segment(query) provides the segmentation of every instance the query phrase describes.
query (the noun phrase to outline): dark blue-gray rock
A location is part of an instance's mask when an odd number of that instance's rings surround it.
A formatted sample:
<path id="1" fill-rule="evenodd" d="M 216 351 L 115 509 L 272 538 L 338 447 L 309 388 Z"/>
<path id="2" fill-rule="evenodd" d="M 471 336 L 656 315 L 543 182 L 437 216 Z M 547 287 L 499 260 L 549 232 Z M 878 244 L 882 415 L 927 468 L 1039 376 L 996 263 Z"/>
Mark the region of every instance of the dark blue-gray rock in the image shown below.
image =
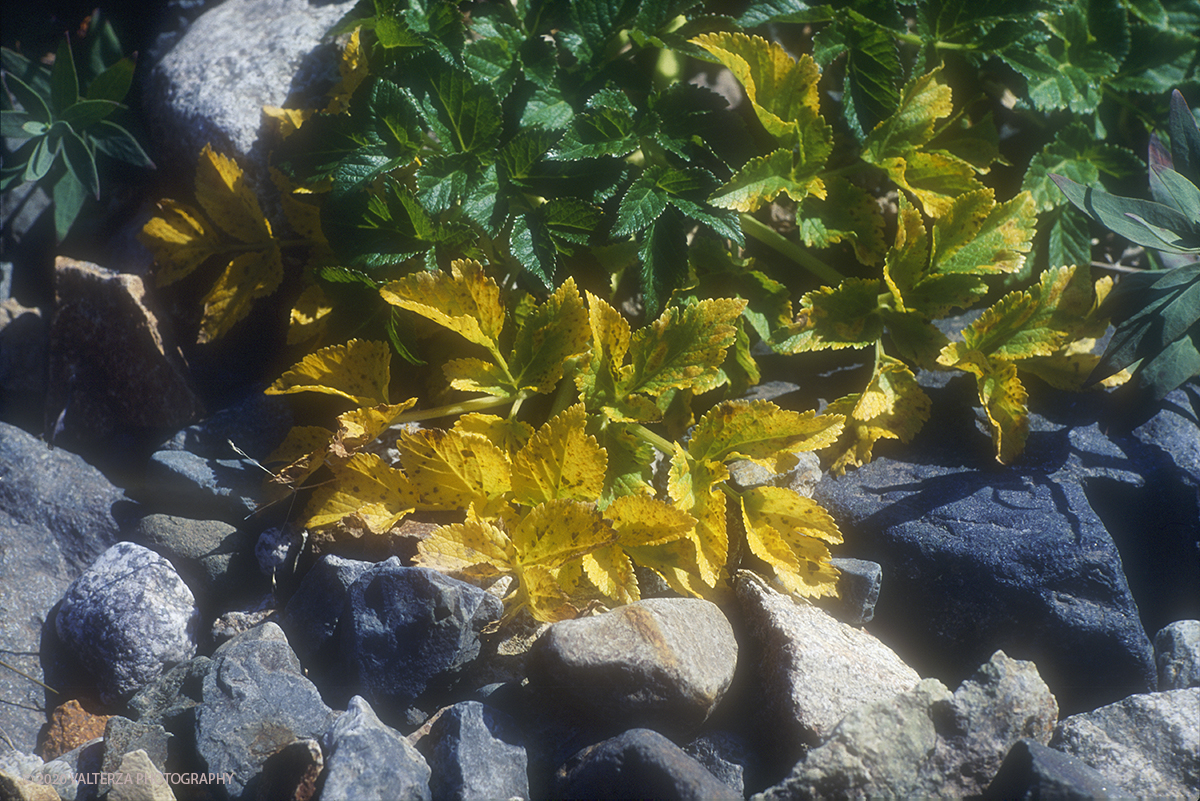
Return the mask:
<path id="1" fill-rule="evenodd" d="M 269 583 L 261 578 L 252 559 L 253 538 L 246 532 L 226 522 L 217 520 L 199 520 L 162 514 L 150 514 L 140 519 L 130 534 L 130 538 L 168 559 L 193 591 L 201 608 L 211 611 L 226 608 L 240 598 L 269 589 Z"/>
<path id="2" fill-rule="evenodd" d="M 387 712 L 386 716 L 403 715 L 414 725 L 424 718 L 423 714 L 408 711 L 419 701 L 448 689 L 455 679 L 480 653 L 479 633 L 486 625 L 499 619 L 504 609 L 501 600 L 479 588 L 425 568 L 403 567 L 395 556 L 363 572 L 349 588 L 342 622 L 341 647 L 352 679 L 373 706 Z"/>
<path id="3" fill-rule="evenodd" d="M 1115 791 L 1102 775 L 1081 761 L 1031 739 L 1022 739 L 1013 745 L 996 775 L 982 796 L 985 801 L 1035 801 L 1039 799 L 1060 799 L 1064 801 L 1086 801 L 1113 797 Z"/>
<path id="4" fill-rule="evenodd" d="M 202 404 L 191 389 L 187 363 L 177 345 L 170 341 L 154 310 L 148 304 L 146 286 L 141 276 L 113 271 L 95 264 L 57 256 L 55 268 L 56 309 L 50 325 L 46 412 L 46 421 L 53 421 L 54 441 L 92 445 L 108 441 L 111 435 L 148 430 L 171 430 L 191 422 L 202 412 Z"/>
<path id="5" fill-rule="evenodd" d="M 1156 634 L 1154 643 L 1159 682 L 1158 687 L 1159 691 L 1200 687 L 1200 621 L 1192 620 L 1186 620 L 1173 623 L 1165 627 Z"/>
<path id="6" fill-rule="evenodd" d="M 267 595 L 253 610 L 233 610 L 222 614 L 215 619 L 210 630 L 210 637 L 213 643 L 219 645 L 266 622 L 276 622 L 277 610 L 264 605 L 274 601 Z"/>
<path id="7" fill-rule="evenodd" d="M 46 351 L 48 339 L 48 322 L 39 308 L 27 307 L 0 291 L 0 418 L 10 422 L 26 421 L 37 424 L 42 420 L 46 386 L 45 375 Z"/>
<path id="8" fill-rule="evenodd" d="M 698 762 L 660 733 L 648 729 L 632 729 L 620 735 L 586 748 L 574 755 L 557 771 L 552 796 L 560 798 L 651 798 L 684 801 L 714 801 L 718 799 L 740 799 L 744 797 L 716 778 Z"/>
<path id="9" fill-rule="evenodd" d="M 999 652 L 952 694 L 936 679 L 926 679 L 911 690 L 884 701 L 864 705 L 849 713 L 822 744 L 808 752 L 783 782 L 755 797 L 760 801 L 782 801 L 795 798 L 832 799 L 854 797 L 963 797 L 977 795 L 987 787 L 1013 743 L 1026 737 L 1042 742 L 1048 740 L 1057 716 L 1057 704 L 1031 663 L 1015 661 Z"/>
<path id="10" fill-rule="evenodd" d="M 336 48 L 317 49 L 326 32 L 355 5 L 353 0 L 320 4 L 299 0 L 228 0 L 202 13 L 151 71 L 147 96 L 154 101 L 147 108 L 153 142 L 164 162 L 193 165 L 204 144 L 241 162 L 253 182 L 267 184 L 267 155 L 276 138 L 261 135 L 263 106 L 284 106 L 295 92 L 315 101 L 338 80 Z"/>
<path id="11" fill-rule="evenodd" d="M 150 760 L 160 771 L 164 769 L 168 754 L 168 743 L 171 736 L 162 725 L 143 723 L 120 716 L 113 716 L 106 722 L 104 736 L 104 756 L 102 762 L 102 772 L 112 773 L 117 770 L 124 755 L 135 750 L 143 750 Z"/>
<path id="12" fill-rule="evenodd" d="M 282 616 L 281 624 L 301 661 L 306 665 L 317 659 L 329 660 L 332 656 L 337 626 L 343 614 L 348 589 L 363 572 L 372 566 L 370 562 L 346 559 L 332 554 L 325 554 L 310 568 L 289 600 Z"/>
<path id="13" fill-rule="evenodd" d="M 695 759 L 719 780 L 728 786 L 740 795 L 744 796 L 747 784 L 747 773 L 753 773 L 754 754 L 751 744 L 745 739 L 734 732 L 719 730 L 702 735 L 684 746 L 683 751 Z"/>
<path id="14" fill-rule="evenodd" d="M 91 801 L 96 798 L 102 788 L 95 775 L 101 771 L 103 755 L 103 739 L 96 738 L 46 763 L 40 768 L 34 770 L 29 779 L 35 783 L 53 786 L 63 801 Z"/>
<path id="15" fill-rule="evenodd" d="M 506 714 L 477 701 L 463 701 L 441 711 L 421 744 L 431 771 L 430 788 L 434 801 L 465 801 L 469 799 L 505 799 L 530 797 L 527 756 L 517 724 Z"/>
<path id="16" fill-rule="evenodd" d="M 346 713 L 338 718 L 322 740 L 326 754 L 324 778 L 320 798 L 324 801 L 430 801 L 430 768 L 423 756 L 398 733 L 380 721 L 368 703 L 358 695 L 350 699 Z"/>
<path id="17" fill-rule="evenodd" d="M 728 620 L 717 605 L 700 599 L 658 598 L 631 603 L 604 614 L 555 623 L 536 640 L 530 658 L 531 684 L 576 709 L 586 718 L 681 733 L 694 731 L 706 720 L 731 685 L 738 658 L 738 645 Z"/>
<path id="18" fill-rule="evenodd" d="M 258 774 L 267 758 L 298 739 L 317 739 L 326 732 L 336 716 L 335 712 L 325 705 L 316 687 L 303 675 L 301 666 L 280 628 L 272 623 L 266 623 L 227 642 L 214 652 L 211 667 L 203 681 L 202 701 L 196 712 L 196 747 L 209 772 L 233 774 L 225 788 L 231 797 L 237 798 Z"/>
<path id="19" fill-rule="evenodd" d="M 1059 723 L 1049 745 L 1081 760 L 1101 773 L 1119 796 L 1175 798 L 1200 798 L 1200 687 L 1135 695 L 1090 712 L 1070 716 Z"/>
<path id="20" fill-rule="evenodd" d="M 182 429 L 160 446 L 160 450 L 181 450 L 209 459 L 236 459 L 244 455 L 263 462 L 276 449 L 290 431 L 293 421 L 289 404 L 283 397 L 266 395 L 261 392 L 253 392 L 240 400 L 193 425 Z"/>
<path id="21" fill-rule="evenodd" d="M 66 590 L 54 624 L 60 641 L 97 680 L 102 699 L 107 703 L 123 702 L 175 663 L 186 661 L 196 653 L 200 615 L 191 592 L 170 563 L 149 549 L 131 542 L 120 542 L 110 548 Z"/>
<path id="22" fill-rule="evenodd" d="M 188 661 L 174 666 L 155 681 L 146 686 L 130 699 L 128 706 L 133 719 L 145 724 L 162 724 L 170 731 L 177 734 L 170 722 L 195 709 L 202 700 L 203 682 L 212 665 L 212 660 L 206 656 L 198 656 Z M 194 714 L 190 719 L 194 721 Z"/>
<path id="23" fill-rule="evenodd" d="M 761 711 L 761 725 L 756 726 L 757 745 L 770 759 L 790 766 L 809 748 L 820 743 L 847 714 L 867 703 L 884 702 L 916 685 L 921 677 L 871 633 L 841 622 L 811 603 L 780 594 L 755 573 L 738 571 L 734 583 L 747 634 L 743 658 L 750 665 L 749 686 L 753 688 L 751 704 Z"/>
<path id="24" fill-rule="evenodd" d="M 0 588 L 0 650 L 6 663 L 39 681 L 47 681 L 41 658 L 43 627 L 47 626 L 47 617 L 72 580 L 85 570 L 119 537 L 119 525 L 113 515 L 113 506 L 124 500 L 124 493 L 77 455 L 61 450 L 51 450 L 46 444 L 21 429 L 0 422 Z M 46 696 L 42 686 L 10 670 L 0 668 L 0 728 L 18 751 L 33 752 L 40 729 L 46 719 Z M 21 587 L 21 592 L 9 592 L 9 587 Z"/>
<path id="25" fill-rule="evenodd" d="M 846 531 L 854 532 L 856 553 L 881 564 L 888 579 L 890 601 L 877 611 L 871 628 L 921 673 L 959 681 L 997 649 L 1035 662 L 1065 711 L 1084 709 L 1154 687 L 1153 655 L 1115 543 L 1089 502 L 1084 484 L 1100 480 L 1134 488 L 1142 483 L 1135 464 L 1094 425 L 1070 427 L 1033 416 L 1025 454 L 1015 466 L 1001 467 L 975 461 L 961 444 L 971 436 L 953 428 L 954 411 L 945 410 L 947 421 L 907 447 L 904 462 L 884 457 L 838 479 L 821 483 L 814 496 Z"/>
<path id="26" fill-rule="evenodd" d="M 261 532 L 256 542 L 254 550 L 260 573 L 278 580 L 290 575 L 294 572 L 296 560 L 304 546 L 306 532 L 289 524 L 271 527 Z"/>
<path id="27" fill-rule="evenodd" d="M 840 573 L 837 585 L 838 596 L 817 599 L 816 603 L 839 620 L 850 625 L 860 626 L 873 620 L 875 607 L 878 601 L 882 579 L 882 568 L 879 564 L 866 560 L 841 557 L 833 557 L 830 562 Z"/>
<path id="28" fill-rule="evenodd" d="M 245 460 L 229 459 L 211 460 L 184 451 L 164 450 L 153 453 L 146 467 L 146 488 L 140 497 L 147 505 L 158 511 L 201 519 L 214 518 L 238 525 L 256 510 L 259 490 L 264 475 L 258 467 Z"/>

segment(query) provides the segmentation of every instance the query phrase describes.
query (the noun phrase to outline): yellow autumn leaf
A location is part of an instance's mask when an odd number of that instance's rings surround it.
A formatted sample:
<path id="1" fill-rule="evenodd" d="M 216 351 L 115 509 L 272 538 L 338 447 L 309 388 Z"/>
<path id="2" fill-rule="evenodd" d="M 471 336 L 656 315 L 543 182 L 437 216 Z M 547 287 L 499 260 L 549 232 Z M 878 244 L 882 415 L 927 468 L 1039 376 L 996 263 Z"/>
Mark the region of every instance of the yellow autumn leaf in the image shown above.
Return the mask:
<path id="1" fill-rule="evenodd" d="M 863 158 L 870 163 L 879 164 L 888 158 L 905 156 L 931 140 L 936 132 L 938 121 L 950 115 L 953 110 L 951 88 L 938 80 L 940 67 L 929 73 L 913 78 L 903 87 L 896 111 L 889 117 L 881 121 L 866 137 Z"/>
<path id="2" fill-rule="evenodd" d="M 286 344 L 293 345 L 313 339 L 319 341 L 324 335 L 328 318 L 333 310 L 331 302 L 320 285 L 314 284 L 306 288 L 297 299 L 290 313 Z"/>
<path id="3" fill-rule="evenodd" d="M 155 279 L 158 286 L 166 286 L 179 280 L 188 275 L 221 250 L 220 235 L 197 210 L 169 199 L 162 199 L 157 205 L 159 213 L 145 224 L 138 236 L 139 241 L 154 254 L 156 264 Z"/>
<path id="4" fill-rule="evenodd" d="M 330 430 L 317 426 L 295 426 L 290 431 L 278 448 L 269 455 L 265 461 L 269 464 L 284 464 L 266 482 L 270 501 L 282 496 L 281 489 L 293 490 L 300 487 L 307 478 L 323 465 L 329 442 L 333 434 Z"/>
<path id="5" fill-rule="evenodd" d="M 593 501 L 602 494 L 608 456 L 593 437 L 585 432 L 586 412 L 582 404 L 576 404 L 549 420 L 513 458 L 512 477 L 512 490 L 514 501 L 530 506 L 557 499 Z"/>
<path id="6" fill-rule="evenodd" d="M 773 467 L 796 451 L 815 450 L 832 444 L 841 432 L 844 421 L 840 415 L 817 415 L 812 411 L 802 413 L 783 409 L 768 401 L 727 401 L 713 407 L 698 422 L 688 444 L 687 452 L 695 460 L 727 462 L 738 458 Z"/>
<path id="7" fill-rule="evenodd" d="M 958 196 L 943 210 L 932 226 L 931 272 L 946 274 L 964 273 L 969 274 L 1011 273 L 1021 268 L 1030 249 L 1037 222 L 1035 203 L 1030 192 L 1024 192 L 1004 203 L 995 203 L 993 189 L 985 188 Z"/>
<path id="8" fill-rule="evenodd" d="M 911 193 L 921 205 L 926 214 L 935 218 L 945 214 L 951 209 L 955 199 L 964 194 L 984 190 L 984 185 L 975 177 L 976 169 L 968 162 L 945 153 L 928 153 L 914 150 L 905 156 L 886 160 L 878 165 L 884 168 L 894 182 Z"/>
<path id="9" fill-rule="evenodd" d="M 743 503 L 742 512 L 743 525 L 746 535 L 747 546 L 752 553 L 771 567 L 777 581 L 789 592 L 809 597 L 836 596 L 838 572 L 830 563 L 830 552 L 819 540 L 792 532 L 786 536 L 771 523 L 787 521 L 750 511 Z"/>
<path id="10" fill-rule="evenodd" d="M 266 390 L 265 394 L 288 394 L 308 391 L 345 397 L 364 407 L 387 403 L 387 388 L 390 381 L 390 349 L 386 343 L 353 339 L 344 344 L 328 346 L 305 356 L 301 361 L 285 372 Z"/>
<path id="11" fill-rule="evenodd" d="M 624 364 L 631 340 L 631 328 L 624 316 L 601 298 L 586 292 L 590 328 L 593 342 L 593 359 L 599 359 L 608 364 L 614 373 Z"/>
<path id="12" fill-rule="evenodd" d="M 521 321 L 515 337 L 509 367 L 518 389 L 530 389 L 539 393 L 551 393 L 562 377 L 567 360 L 586 351 L 590 331 L 588 316 L 573 277 L 568 277 L 551 296 L 528 313 Z"/>
<path id="13" fill-rule="evenodd" d="M 582 566 L 588 579 L 601 593 L 619 604 L 633 603 L 640 599 L 640 590 L 636 578 L 632 561 L 627 553 L 616 545 L 610 545 L 582 556 Z"/>
<path id="14" fill-rule="evenodd" d="M 254 300 L 273 293 L 283 280 L 283 267 L 280 249 L 273 244 L 264 251 L 252 251 L 233 258 L 202 300 L 204 312 L 197 339 L 199 343 L 212 342 L 228 333 L 235 324 L 247 316 Z"/>
<path id="15" fill-rule="evenodd" d="M 500 299 L 500 290 L 494 280 L 487 276 L 479 263 L 472 260 L 457 260 L 452 262 L 450 275 L 443 272 L 422 272 L 413 274 L 383 286 L 379 291 L 385 301 L 418 314 L 460 335 L 469 341 L 484 347 L 503 365 L 498 342 L 504 325 L 505 311 Z"/>
<path id="16" fill-rule="evenodd" d="M 485 437 L 506 453 L 515 453 L 523 447 L 535 433 L 534 427 L 520 420 L 479 413 L 469 413 L 460 416 L 453 426 L 453 430 L 466 434 L 477 434 Z"/>
<path id="17" fill-rule="evenodd" d="M 344 462 L 332 464 L 333 480 L 328 484 L 318 487 L 309 503 L 306 525 L 311 528 L 321 528 L 336 525 L 354 514 L 364 521 L 373 533 L 385 533 L 415 509 L 408 480 L 402 472 L 387 465 L 378 456 L 368 453 L 357 453 Z"/>
<path id="18" fill-rule="evenodd" d="M 371 407 L 366 407 L 340 414 L 337 419 L 339 426 L 330 443 L 329 451 L 332 456 L 343 459 L 347 458 L 380 435 L 403 413 L 416 404 L 416 399 L 412 398 L 397 404 L 381 404 Z"/>
<path id="19" fill-rule="evenodd" d="M 235 161 L 213 151 L 210 145 L 206 144 L 200 155 L 196 171 L 196 199 L 207 215 L 221 229 L 241 242 L 256 245 L 268 242 L 272 239 L 271 227 L 263 213 L 255 194 L 246 181 L 242 171 Z"/>
<path id="20" fill-rule="evenodd" d="M 676 442 L 668 477 L 668 494 L 676 507 L 690 514 L 695 520 L 695 528 L 688 535 L 695 545 L 692 571 L 709 587 L 715 586 L 718 577 L 724 569 L 728 558 L 728 542 L 725 495 L 716 485 L 728 479 L 729 474 L 725 464 L 701 459 L 691 460 Z M 632 552 L 638 562 L 653 568 L 653 563 L 644 561 L 643 551 Z M 672 559 L 678 558 L 678 547 L 665 549 Z"/>
<path id="21" fill-rule="evenodd" d="M 637 330 L 632 336 L 630 347 L 631 364 L 621 371 L 621 380 L 618 390 L 622 395 L 635 391 L 657 397 L 669 389 L 684 389 L 698 393 L 714 389 L 722 384 L 726 378 L 721 370 L 728 348 L 735 344 L 737 329 L 735 322 L 746 307 L 746 300 L 722 298 L 704 300 L 681 307 L 670 307 L 654 322 Z"/>
<path id="22" fill-rule="evenodd" d="M 857 467 L 870 462 L 874 444 L 880 439 L 897 439 L 902 442 L 909 442 L 929 418 L 932 402 L 918 384 L 911 370 L 902 361 L 883 355 L 878 362 L 876 371 L 864 392 L 836 400 L 827 407 L 826 414 L 842 414 L 845 418 L 844 438 L 830 451 L 843 450 L 830 466 L 830 473 L 841 476 L 848 467 Z"/>
<path id="23" fill-rule="evenodd" d="M 920 214 L 902 195 L 899 200 L 899 211 L 894 245 L 888 250 L 884 265 L 884 280 L 892 294 L 896 310 L 902 312 L 908 311 L 904 297 L 909 290 L 914 287 L 925 271 L 929 257 L 929 247 L 928 236 Z"/>
<path id="24" fill-rule="evenodd" d="M 992 370 L 979 376 L 979 395 L 992 426 L 996 458 L 1003 464 L 1011 464 L 1023 451 L 1029 428 L 1027 409 L 1027 392 L 1019 380 L 1015 366 L 1008 361 L 991 361 Z"/>
<path id="25" fill-rule="evenodd" d="M 815 501 L 787 488 L 771 486 L 751 488 L 742 494 L 743 511 L 754 526 L 767 525 L 777 531 L 790 544 L 794 537 L 817 539 L 833 544 L 840 544 L 843 540 L 842 534 L 828 512 Z"/>
<path id="26" fill-rule="evenodd" d="M 455 574 L 478 576 L 487 573 L 478 567 L 485 565 L 492 567 L 497 573 L 513 573 L 516 569 L 516 551 L 507 535 L 490 522 L 474 517 L 470 517 L 462 523 L 441 526 L 417 544 L 417 554 L 413 561 L 417 565 Z"/>
<path id="27" fill-rule="evenodd" d="M 262 113 L 268 118 L 277 121 L 280 139 L 285 139 L 301 127 L 314 113 L 312 109 L 296 109 L 271 106 L 262 106 Z"/>
<path id="28" fill-rule="evenodd" d="M 338 67 L 341 81 L 330 91 L 331 98 L 325 109 L 325 113 L 336 114 L 348 110 L 351 96 L 362 82 L 369 74 L 369 69 L 366 54 L 361 42 L 361 26 L 354 29 L 342 51 Z"/>
<path id="29" fill-rule="evenodd" d="M 524 602 L 535 620 L 551 623 L 574 618 L 579 614 L 580 608 L 571 603 L 570 594 L 563 589 L 559 578 L 553 571 L 542 565 L 536 564 L 522 565 L 519 571 L 520 589 Z"/>
<path id="30" fill-rule="evenodd" d="M 402 433 L 398 443 L 401 464 L 410 477 L 415 506 L 421 510 L 462 510 L 473 504 L 481 516 L 488 517 L 511 489 L 510 467 L 507 456 L 484 436 L 449 430 L 430 429 Z"/>
<path id="31" fill-rule="evenodd" d="M 499 364 L 472 357 L 447 360 L 443 366 L 443 372 L 453 389 L 470 392 L 479 392 L 499 397 L 509 398 L 516 394 L 516 388 L 512 379 L 507 370 Z"/>
<path id="32" fill-rule="evenodd" d="M 660 500 L 644 495 L 627 495 L 615 499 L 604 511 L 603 515 L 617 533 L 617 545 L 630 547 L 662 544 L 685 536 L 696 526 L 696 520 L 684 510 Z"/>
<path id="33" fill-rule="evenodd" d="M 534 506 L 520 520 L 510 534 L 522 566 L 536 565 L 551 569 L 557 568 L 572 560 L 611 544 L 616 540 L 616 533 L 593 505 L 571 500 L 554 500 Z"/>

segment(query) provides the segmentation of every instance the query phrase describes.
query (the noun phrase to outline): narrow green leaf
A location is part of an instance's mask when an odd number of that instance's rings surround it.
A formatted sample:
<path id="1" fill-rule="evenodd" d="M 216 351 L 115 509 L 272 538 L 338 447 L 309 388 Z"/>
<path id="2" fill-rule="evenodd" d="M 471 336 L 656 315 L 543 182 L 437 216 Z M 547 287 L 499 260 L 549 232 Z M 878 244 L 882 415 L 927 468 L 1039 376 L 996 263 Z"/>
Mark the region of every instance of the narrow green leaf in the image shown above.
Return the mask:
<path id="1" fill-rule="evenodd" d="M 105 100 L 119 102 L 125 98 L 132 84 L 135 68 L 134 62 L 128 58 L 123 58 L 99 74 L 87 87 L 86 98 L 90 100 Z"/>
<path id="2" fill-rule="evenodd" d="M 27 112 L 23 111 L 5 109 L 0 112 L 0 136 L 11 139 L 26 140 L 33 136 L 42 135 L 46 130 L 45 124 L 32 118 Z"/>
<path id="3" fill-rule="evenodd" d="M 52 123 L 54 119 L 48 106 L 39 94 L 35 92 L 32 88 L 12 73 L 6 73 L 4 77 L 4 82 L 27 114 L 33 119 L 44 123 L 48 125 Z"/>
<path id="4" fill-rule="evenodd" d="M 1200 128 L 1180 92 L 1176 89 L 1172 92 L 1169 122 L 1169 131 L 1171 136 L 1173 169 L 1196 185 L 1200 185 Z"/>
<path id="5" fill-rule="evenodd" d="M 60 114 L 79 100 L 79 84 L 72 53 L 70 47 L 69 38 L 65 38 L 59 45 L 50 78 L 51 86 L 51 104 L 56 113 Z"/>
<path id="6" fill-rule="evenodd" d="M 53 141 L 51 136 L 46 136 L 38 140 L 31 156 L 26 165 L 23 180 L 28 181 L 38 181 L 49 172 L 54 163 L 58 153 L 59 145 L 58 141 Z"/>
<path id="7" fill-rule="evenodd" d="M 85 142 L 73 131 L 69 131 L 62 137 L 62 150 L 68 170 L 78 179 L 88 192 L 98 199 L 100 195 L 100 185 L 94 155 Z"/>
<path id="8" fill-rule="evenodd" d="M 108 116 L 119 107 L 118 103 L 108 100 L 82 100 L 63 110 L 59 116 L 60 120 L 67 123 L 76 131 L 81 131 L 102 120 Z"/>
<path id="9" fill-rule="evenodd" d="M 1074 205 L 1116 233 L 1140 245 L 1173 253 L 1189 253 L 1200 247 L 1200 235 L 1195 224 L 1174 209 L 1162 204 L 1133 198 L 1116 197 L 1100 190 L 1082 186 L 1066 178 L 1052 175 L 1052 179 Z M 1180 237 L 1178 246 L 1169 245 L 1131 215 L 1135 215 L 1150 224 L 1171 232 Z"/>
<path id="10" fill-rule="evenodd" d="M 54 185 L 52 195 L 54 202 L 54 221 L 57 241 L 61 243 L 66 237 L 69 231 L 80 212 L 87 197 L 87 190 L 71 171 L 67 169 Z"/>
<path id="11" fill-rule="evenodd" d="M 131 133 L 123 127 L 109 120 L 101 120 L 88 134 L 94 149 L 111 157 L 139 167 L 154 168 L 154 164 Z"/>

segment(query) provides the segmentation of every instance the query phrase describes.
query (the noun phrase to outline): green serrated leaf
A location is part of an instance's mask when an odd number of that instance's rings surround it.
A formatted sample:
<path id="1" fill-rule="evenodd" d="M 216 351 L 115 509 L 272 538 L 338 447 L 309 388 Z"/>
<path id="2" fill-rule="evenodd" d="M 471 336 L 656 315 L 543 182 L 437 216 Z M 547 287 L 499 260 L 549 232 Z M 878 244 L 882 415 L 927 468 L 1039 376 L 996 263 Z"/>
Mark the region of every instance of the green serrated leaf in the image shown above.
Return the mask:
<path id="1" fill-rule="evenodd" d="M 1056 215 L 1048 236 L 1048 263 L 1050 267 L 1060 266 L 1085 265 L 1091 261 L 1091 231 L 1088 219 L 1073 206 L 1066 206 Z"/>
<path id="2" fill-rule="evenodd" d="M 815 350 L 865 347 L 874 343 L 882 334 L 879 299 L 882 287 L 879 280 L 851 278 L 845 280 L 835 288 L 825 287 L 808 292 L 802 297 L 795 323 L 786 330 L 786 337 L 776 344 L 776 351 L 783 353 L 795 353 Z"/>
<path id="3" fill-rule="evenodd" d="M 623 372 L 620 388 L 623 394 L 636 392 L 657 396 L 670 389 L 689 389 L 699 393 L 715 388 L 721 380 L 720 369 L 728 348 L 734 344 L 736 336 L 735 320 L 745 308 L 745 301 L 732 299 L 704 300 L 681 307 L 667 308 L 655 322 L 633 333 L 629 351 L 631 363 Z"/>
<path id="4" fill-rule="evenodd" d="M 713 407 L 698 421 L 687 446 L 687 454 L 695 461 L 721 463 L 742 459 L 754 461 L 774 467 L 794 461 L 790 455 L 795 452 L 815 450 L 832 444 L 841 432 L 844 420 L 841 415 L 818 415 L 811 411 L 802 413 L 783 409 L 768 401 L 727 401 Z"/>
<path id="5" fill-rule="evenodd" d="M 944 215 L 936 220 L 931 233 L 932 250 L 930 271 L 943 274 L 959 273 L 978 274 L 1015 271 L 1021 267 L 1030 248 L 1036 222 L 1034 202 L 1029 193 L 1023 193 L 1005 203 L 995 203 L 991 188 L 962 195 L 952 202 Z"/>
<path id="6" fill-rule="evenodd" d="M 509 365 L 517 387 L 541 393 L 551 393 L 563 375 L 565 361 L 585 350 L 589 337 L 588 316 L 573 278 L 569 277 L 556 291 L 522 320 L 516 334 Z"/>

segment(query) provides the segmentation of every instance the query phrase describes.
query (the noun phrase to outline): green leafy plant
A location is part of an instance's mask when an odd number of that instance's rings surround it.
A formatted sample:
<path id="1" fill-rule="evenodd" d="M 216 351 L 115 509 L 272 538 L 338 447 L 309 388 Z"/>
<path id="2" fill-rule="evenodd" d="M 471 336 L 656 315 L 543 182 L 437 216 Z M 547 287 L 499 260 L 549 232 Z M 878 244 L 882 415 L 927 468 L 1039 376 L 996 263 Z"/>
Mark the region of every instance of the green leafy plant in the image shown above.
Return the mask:
<path id="1" fill-rule="evenodd" d="M 342 538 L 385 534 L 413 511 L 458 513 L 462 521 L 440 527 L 418 544 L 417 563 L 476 579 L 512 576 L 509 614 L 526 606 L 539 621 L 573 617 L 593 602 L 626 603 L 641 597 L 634 564 L 653 571 L 680 593 L 704 597 L 723 590 L 731 570 L 753 562 L 789 591 L 811 596 L 836 594 L 837 571 L 829 563 L 828 545 L 842 541 L 837 527 L 821 506 L 789 489 L 772 486 L 738 489 L 730 484 L 727 463 L 746 459 L 778 470 L 795 463 L 795 453 L 829 445 L 841 431 L 843 416 L 786 411 L 766 401 L 717 403 L 696 421 L 685 447 L 647 427 L 681 413 L 690 421 L 690 397 L 728 382 L 721 365 L 735 341 L 743 300 L 706 300 L 668 307 L 655 322 L 635 331 L 610 305 L 588 292 L 586 303 L 570 277 L 541 304 L 519 295 L 507 299 L 476 261 L 455 261 L 450 272 L 421 273 L 381 287 L 384 300 L 454 333 L 480 355 L 450 360 L 443 367 L 451 386 L 474 397 L 445 407 L 411 411 L 417 399 L 388 404 L 389 350 L 385 344 L 358 340 L 313 352 L 271 386 L 269 393 L 316 392 L 343 398 L 360 406 L 339 416 L 338 431 L 298 427 L 273 458 L 287 462 L 276 482 L 295 488 L 311 478 L 318 483 L 304 520 L 325 548 Z M 361 448 L 396 423 L 456 416 L 452 428 L 416 430 L 400 436 L 398 468 Z M 538 429 L 516 415 L 526 401 L 538 395 L 552 395 L 552 407 Z M 656 450 L 667 466 L 666 498 L 655 498 L 653 468 Z M 505 418 L 480 413 L 496 406 L 510 408 Z"/>
<path id="2" fill-rule="evenodd" d="M 0 192 L 23 182 L 36 182 L 46 188 L 53 200 L 55 232 L 61 242 L 79 215 L 88 196 L 99 199 L 102 190 L 97 153 L 140 167 L 154 166 L 132 133 L 108 117 L 119 109 L 130 88 L 134 72 L 133 60 L 121 57 L 120 46 L 110 24 L 105 20 L 88 28 L 81 78 L 68 37 L 60 43 L 51 69 L 7 48 L 0 50 L 4 71 L 3 108 L 0 112 L 0 129 L 5 137 L 23 143 L 13 152 L 6 155 L 0 175 Z"/>
<path id="3" fill-rule="evenodd" d="M 1118 329 L 1091 377 L 1092 381 L 1132 367 L 1139 383 L 1158 400 L 1189 379 L 1200 374 L 1200 259 L 1200 175 L 1200 128 L 1179 91 L 1173 92 L 1169 127 L 1171 150 L 1167 151 L 1157 137 L 1150 139 L 1150 187 L 1154 201 L 1114 196 L 1098 189 L 1086 187 L 1062 175 L 1050 175 L 1071 203 L 1088 215 L 1132 242 L 1161 252 L 1187 257 L 1190 261 L 1165 272 L 1143 272 L 1125 277 L 1111 293 L 1103 311 L 1111 316 Z"/>

